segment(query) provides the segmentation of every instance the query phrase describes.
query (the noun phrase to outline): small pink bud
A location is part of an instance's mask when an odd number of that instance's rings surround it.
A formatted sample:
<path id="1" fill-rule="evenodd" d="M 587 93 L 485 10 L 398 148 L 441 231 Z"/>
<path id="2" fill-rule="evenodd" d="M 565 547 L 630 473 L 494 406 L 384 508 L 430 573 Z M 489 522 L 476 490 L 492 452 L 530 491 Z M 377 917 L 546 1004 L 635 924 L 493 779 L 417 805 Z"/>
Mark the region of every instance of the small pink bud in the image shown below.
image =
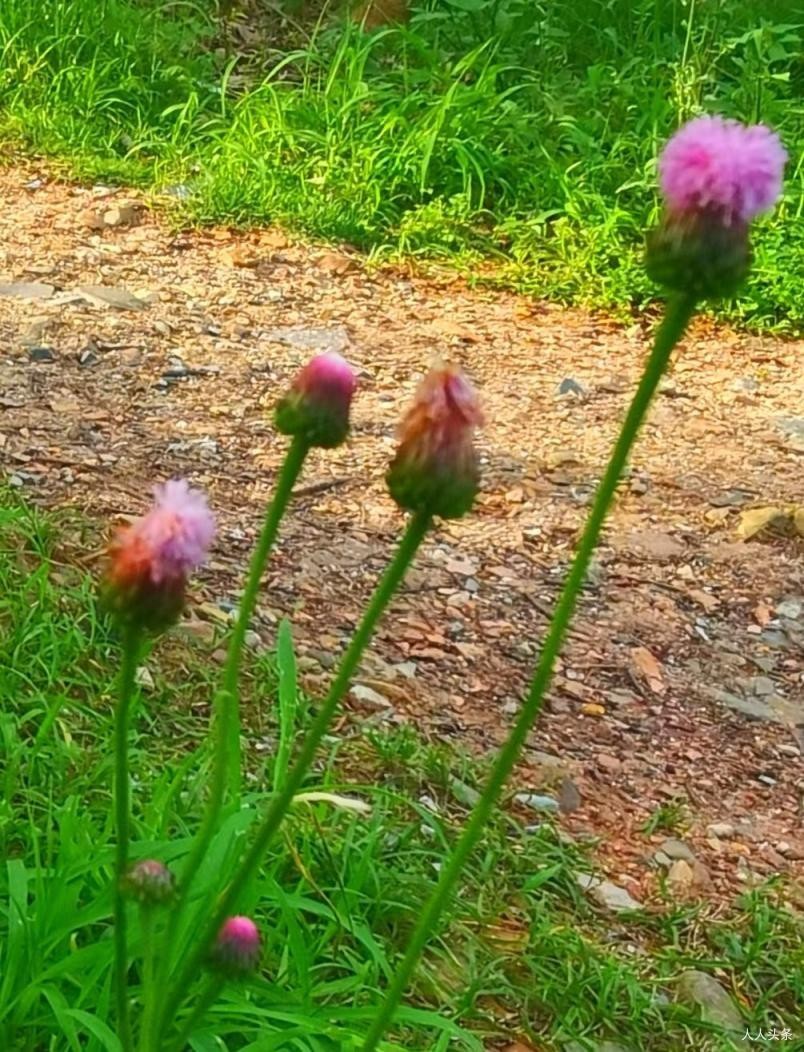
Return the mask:
<path id="1" fill-rule="evenodd" d="M 479 470 L 473 442 L 474 431 L 483 421 L 475 391 L 460 369 L 451 365 L 437 365 L 425 376 L 415 395 L 413 404 L 404 418 L 399 431 L 400 444 L 386 477 L 391 495 L 401 507 L 447 518 L 462 517 L 471 507 L 479 485 Z"/>
<path id="2" fill-rule="evenodd" d="M 245 916 L 234 916 L 227 919 L 221 927 L 212 950 L 211 961 L 214 967 L 232 977 L 245 975 L 255 970 L 258 964 L 261 950 L 259 931 L 253 921 Z"/>
<path id="3" fill-rule="evenodd" d="M 314 357 L 300 372 L 288 393 L 279 404 L 275 413 L 276 426 L 284 434 L 302 437 L 309 445 L 330 448 L 340 445 L 346 438 L 349 430 L 349 412 L 356 385 L 356 375 L 351 366 L 337 353 L 329 352 Z"/>
<path id="4" fill-rule="evenodd" d="M 156 905 L 166 903 L 173 897 L 175 889 L 175 881 L 172 873 L 163 863 L 157 860 L 144 860 L 131 867 L 123 879 L 123 891 L 125 895 L 144 905 Z"/>
<path id="5" fill-rule="evenodd" d="M 751 255 L 748 226 L 752 219 L 773 207 L 781 193 L 783 172 L 787 155 L 777 135 L 764 125 L 749 126 L 717 116 L 703 116 L 687 123 L 668 142 L 659 159 L 660 184 L 667 208 L 661 224 L 649 235 L 646 260 L 648 272 L 656 282 L 701 298 L 726 296 L 736 291 L 750 269 Z"/>
<path id="6" fill-rule="evenodd" d="M 185 480 L 173 480 L 155 488 L 155 503 L 148 513 L 120 532 L 110 546 L 108 566 L 103 584 L 103 598 L 107 607 L 122 622 L 154 631 L 161 631 L 177 619 L 183 607 L 186 583 L 191 572 L 203 562 L 214 535 L 215 523 L 205 497 L 200 491 L 192 489 Z"/>

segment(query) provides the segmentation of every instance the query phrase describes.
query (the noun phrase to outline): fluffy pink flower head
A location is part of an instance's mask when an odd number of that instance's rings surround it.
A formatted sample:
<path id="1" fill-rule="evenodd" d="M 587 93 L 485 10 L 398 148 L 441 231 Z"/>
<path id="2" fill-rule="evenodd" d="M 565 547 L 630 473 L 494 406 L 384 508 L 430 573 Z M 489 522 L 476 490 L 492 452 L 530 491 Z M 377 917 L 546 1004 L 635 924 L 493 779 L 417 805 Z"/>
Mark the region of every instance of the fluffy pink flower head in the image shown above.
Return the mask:
<path id="1" fill-rule="evenodd" d="M 349 412 L 356 385 L 356 373 L 345 359 L 335 352 L 327 352 L 313 358 L 300 372 L 288 393 L 278 405 L 275 416 L 277 427 L 282 433 L 303 438 L 311 445 L 331 448 L 341 444 L 346 438 L 349 428 Z"/>
<path id="2" fill-rule="evenodd" d="M 215 531 L 214 519 L 203 494 L 191 488 L 185 480 L 173 480 L 154 488 L 155 503 L 148 513 L 120 532 L 109 547 L 110 560 L 105 582 L 106 599 L 113 612 L 123 620 L 155 630 L 165 627 L 177 618 L 182 606 L 187 578 L 205 559 Z"/>
<path id="3" fill-rule="evenodd" d="M 227 919 L 220 928 L 212 952 L 212 964 L 220 971 L 231 976 L 245 975 L 255 970 L 259 961 L 261 946 L 259 932 L 253 921 L 245 916 L 234 916 Z"/>
<path id="4" fill-rule="evenodd" d="M 123 891 L 129 897 L 146 906 L 162 904 L 168 902 L 173 896 L 175 888 L 174 876 L 164 863 L 158 860 L 148 859 L 139 862 L 132 866 L 123 879 Z"/>
<path id="5" fill-rule="evenodd" d="M 748 223 L 757 215 L 773 207 L 781 193 L 783 172 L 787 156 L 778 136 L 765 125 L 749 126 L 717 116 L 704 116 L 688 122 L 670 139 L 659 159 L 660 187 L 672 212 L 710 211 L 715 213 L 728 225 L 734 222 Z"/>
<path id="6" fill-rule="evenodd" d="M 462 517 L 472 506 L 479 484 L 479 470 L 473 442 L 474 430 L 484 422 L 476 394 L 463 372 L 456 366 L 438 363 L 423 379 L 415 395 L 413 404 L 403 419 L 399 432 L 400 444 L 386 477 L 391 495 L 401 507 L 447 518 Z"/>

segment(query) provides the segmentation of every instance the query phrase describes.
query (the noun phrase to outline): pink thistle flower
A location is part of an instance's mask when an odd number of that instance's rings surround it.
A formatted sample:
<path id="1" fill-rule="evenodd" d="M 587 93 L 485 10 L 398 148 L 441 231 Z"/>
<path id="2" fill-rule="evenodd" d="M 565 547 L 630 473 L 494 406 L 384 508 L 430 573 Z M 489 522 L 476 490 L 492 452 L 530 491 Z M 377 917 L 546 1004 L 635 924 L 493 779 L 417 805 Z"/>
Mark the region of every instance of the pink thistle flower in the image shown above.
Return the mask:
<path id="1" fill-rule="evenodd" d="M 175 889 L 175 880 L 170 870 L 161 861 L 149 859 L 137 863 L 130 868 L 123 879 L 123 891 L 129 897 L 146 906 L 151 906 L 166 903 L 173 897 Z"/>
<path id="2" fill-rule="evenodd" d="M 304 438 L 309 445 L 330 448 L 340 445 L 347 436 L 349 428 L 349 412 L 356 385 L 356 373 L 345 359 L 335 352 L 327 352 L 313 358 L 300 372 L 288 393 L 278 405 L 275 415 L 276 425 L 282 433 Z"/>
<path id="3" fill-rule="evenodd" d="M 748 223 L 757 215 L 772 208 L 781 194 L 783 172 L 787 157 L 778 135 L 763 125 L 749 126 L 717 116 L 704 116 L 688 122 L 669 140 L 659 160 L 660 186 L 671 210 L 676 213 L 710 210 L 720 215 L 727 226 L 734 221 Z"/>
<path id="4" fill-rule="evenodd" d="M 400 444 L 386 477 L 391 495 L 401 507 L 447 518 L 462 517 L 471 507 L 479 486 L 479 469 L 473 441 L 474 430 L 484 422 L 475 391 L 460 369 L 449 364 L 437 364 L 423 379 L 415 395 L 413 404 L 403 419 L 399 432 Z"/>
<path id="5" fill-rule="evenodd" d="M 215 528 L 214 518 L 202 493 L 191 488 L 185 480 L 173 480 L 154 488 L 155 501 L 150 511 L 119 533 L 110 546 L 110 559 L 104 585 L 104 595 L 107 605 L 122 621 L 156 631 L 163 629 L 177 619 L 183 605 L 186 583 L 192 571 L 202 564 L 214 536 Z"/>
<path id="6" fill-rule="evenodd" d="M 260 937 L 257 927 L 248 916 L 234 916 L 227 919 L 220 928 L 211 955 L 211 962 L 216 969 L 232 977 L 242 976 L 254 971 L 258 965 L 261 949 Z"/>
<path id="7" fill-rule="evenodd" d="M 660 185 L 667 203 L 666 213 L 658 228 L 649 235 L 646 264 L 651 278 L 667 286 L 698 298 L 727 296 L 736 290 L 747 275 L 751 260 L 748 225 L 756 215 L 773 207 L 781 192 L 783 171 L 787 155 L 777 135 L 764 125 L 748 126 L 716 116 L 705 116 L 687 123 L 670 140 L 659 158 Z"/>

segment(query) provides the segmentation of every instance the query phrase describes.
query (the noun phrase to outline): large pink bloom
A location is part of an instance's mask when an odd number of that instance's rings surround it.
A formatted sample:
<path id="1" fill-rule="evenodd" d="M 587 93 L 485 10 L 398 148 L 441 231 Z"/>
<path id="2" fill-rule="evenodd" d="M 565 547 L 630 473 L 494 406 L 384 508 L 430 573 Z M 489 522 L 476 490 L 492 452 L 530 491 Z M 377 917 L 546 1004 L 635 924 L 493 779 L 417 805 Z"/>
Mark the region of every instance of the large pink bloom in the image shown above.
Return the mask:
<path id="1" fill-rule="evenodd" d="M 155 629 L 163 627 L 177 617 L 182 605 L 185 585 L 189 576 L 205 559 L 215 531 L 214 519 L 203 493 L 190 487 L 186 480 L 174 480 L 154 488 L 155 502 L 150 511 L 118 534 L 110 546 L 110 560 L 105 583 L 105 593 L 108 605 L 122 619 Z"/>
<path id="2" fill-rule="evenodd" d="M 773 207 L 781 193 L 783 169 L 788 158 L 778 136 L 764 125 L 749 126 L 717 116 L 704 116 L 688 122 L 670 139 L 659 159 L 660 187 L 672 213 L 713 211 L 728 225 L 735 221 L 747 223 L 757 215 Z"/>

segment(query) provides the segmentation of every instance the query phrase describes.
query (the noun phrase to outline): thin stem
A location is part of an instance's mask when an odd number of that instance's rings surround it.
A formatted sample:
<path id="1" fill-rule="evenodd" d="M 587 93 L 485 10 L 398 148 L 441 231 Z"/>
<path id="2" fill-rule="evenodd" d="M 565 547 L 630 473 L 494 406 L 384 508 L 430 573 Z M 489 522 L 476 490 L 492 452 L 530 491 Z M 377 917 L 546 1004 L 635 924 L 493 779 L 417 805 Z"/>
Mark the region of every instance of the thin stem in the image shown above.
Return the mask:
<path id="1" fill-rule="evenodd" d="M 305 440 L 295 437 L 292 441 L 277 479 L 274 495 L 267 511 L 260 537 L 252 555 L 247 580 L 230 640 L 220 687 L 214 698 L 215 728 L 215 756 L 208 801 L 204 819 L 184 867 L 176 901 L 171 911 L 165 942 L 164 964 L 161 970 L 160 982 L 166 978 L 179 924 L 188 899 L 190 888 L 214 835 L 228 786 L 232 802 L 238 801 L 240 790 L 240 725 L 238 680 L 244 642 L 257 600 L 263 573 L 294 487 L 310 448 Z"/>
<path id="2" fill-rule="evenodd" d="M 695 299 L 681 295 L 668 303 L 665 317 L 657 332 L 653 349 L 627 414 L 596 496 L 573 562 L 555 611 L 528 694 L 514 728 L 498 754 L 481 797 L 476 805 L 432 894 L 419 916 L 419 920 L 381 1006 L 363 1042 L 363 1052 L 373 1052 L 390 1024 L 421 954 L 445 908 L 465 862 L 476 845 L 504 784 L 509 776 L 538 714 L 588 570 L 590 561 L 629 455 L 673 348 L 682 335 L 695 310 Z"/>
<path id="3" fill-rule="evenodd" d="M 224 920 L 232 913 L 243 890 L 260 863 L 306 775 L 343 695 L 379 620 L 404 577 L 431 523 L 429 514 L 416 513 L 411 518 L 394 556 L 377 586 L 346 652 L 326 697 L 303 742 L 296 761 L 288 773 L 284 784 L 272 798 L 252 844 L 230 884 L 224 891 L 206 923 L 193 951 L 189 953 L 174 985 L 167 998 L 161 1016 L 162 1029 L 175 1014 L 193 977 L 197 974 Z"/>
<path id="4" fill-rule="evenodd" d="M 155 983 L 155 947 L 154 932 L 155 910 L 153 904 L 147 903 L 140 906 L 140 917 L 143 945 L 143 975 L 142 988 L 143 1014 L 140 1035 L 140 1044 L 141 1052 L 148 1052 L 152 1022 L 157 1000 L 157 989 Z"/>
<path id="5" fill-rule="evenodd" d="M 114 739 L 115 759 L 114 784 L 114 798 L 116 833 L 114 905 L 115 975 L 118 1035 L 125 1052 L 133 1048 L 128 1008 L 128 993 L 127 984 L 128 962 L 126 904 L 122 889 L 122 882 L 128 867 L 130 820 L 128 747 L 129 714 L 134 693 L 141 637 L 138 629 L 126 628 L 122 642 L 122 659 L 119 688 L 119 697 L 115 721 Z"/>
<path id="6" fill-rule="evenodd" d="M 274 495 L 266 515 L 263 527 L 251 560 L 245 588 L 239 604 L 237 619 L 229 642 L 227 658 L 215 703 L 216 715 L 220 723 L 218 736 L 219 754 L 217 761 L 218 779 L 228 788 L 234 803 L 239 799 L 241 774 L 239 697 L 238 680 L 245 639 L 257 601 L 263 574 L 283 517 L 310 448 L 306 440 L 297 436 L 292 441 L 277 479 Z"/>

